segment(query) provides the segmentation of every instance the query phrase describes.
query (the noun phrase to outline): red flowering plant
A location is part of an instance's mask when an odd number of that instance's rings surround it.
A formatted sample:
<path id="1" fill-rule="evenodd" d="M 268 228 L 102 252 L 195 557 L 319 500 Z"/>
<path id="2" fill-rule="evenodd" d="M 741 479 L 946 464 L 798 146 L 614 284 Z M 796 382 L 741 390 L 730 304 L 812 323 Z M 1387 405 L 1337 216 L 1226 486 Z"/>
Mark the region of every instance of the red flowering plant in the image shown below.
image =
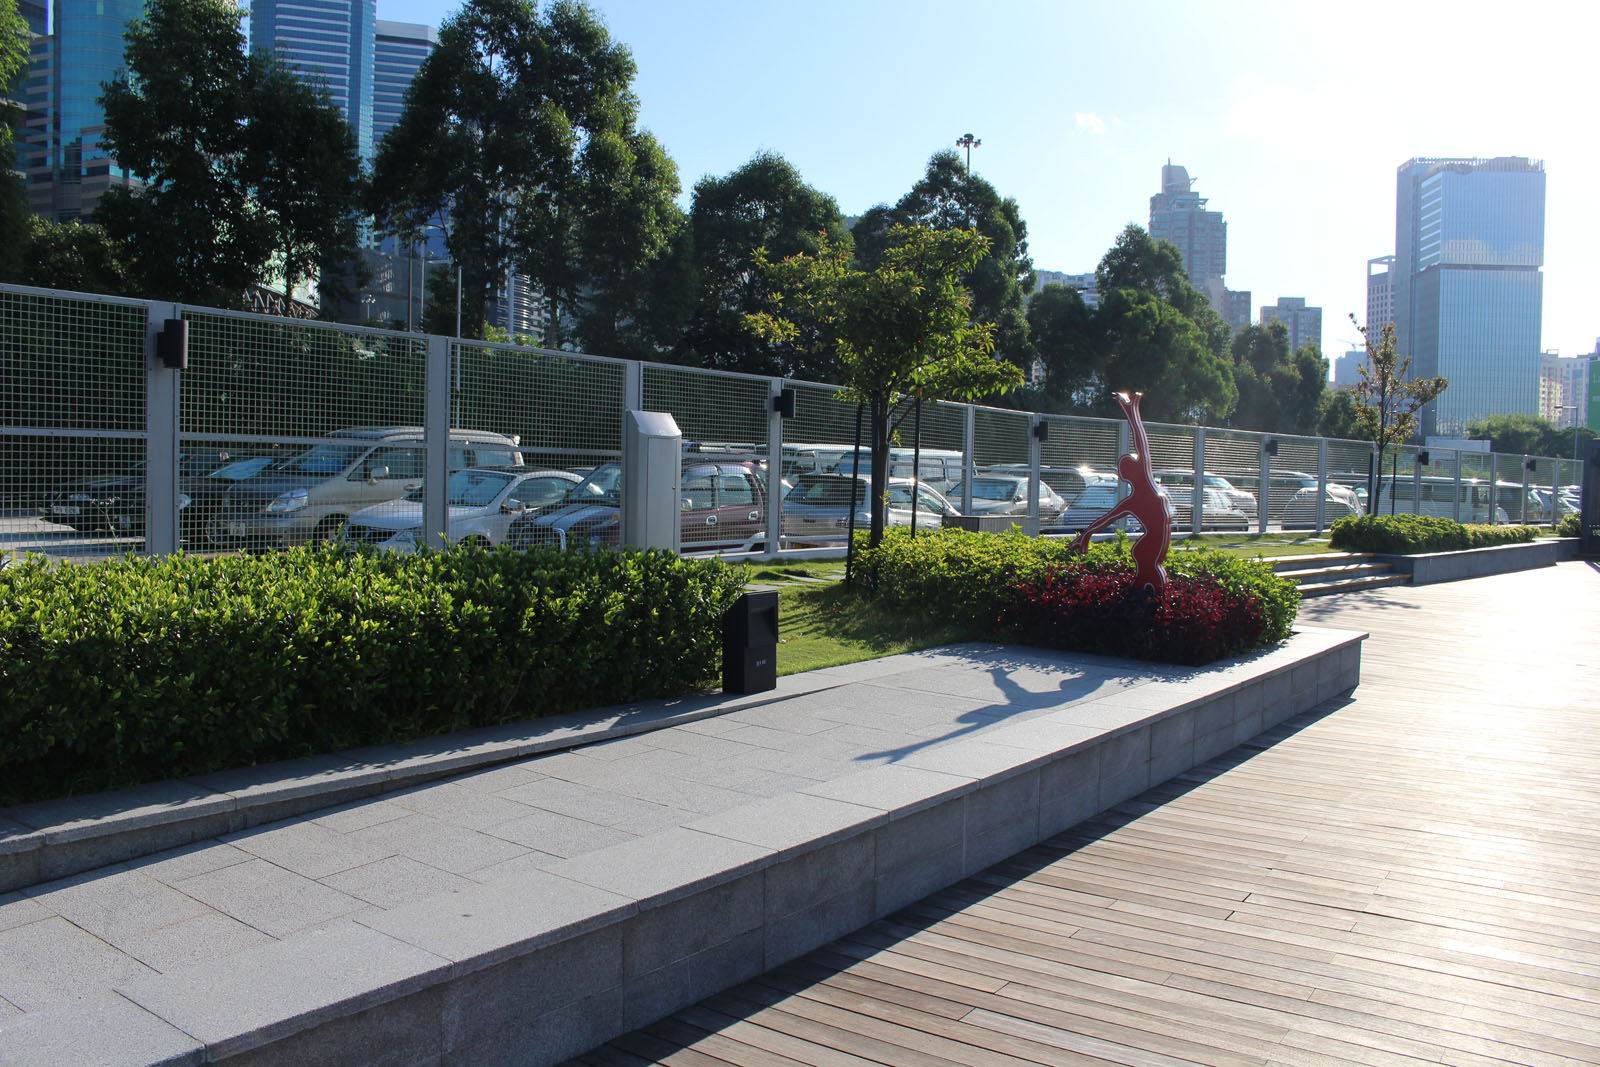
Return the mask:
<path id="1" fill-rule="evenodd" d="M 1258 599 L 1227 588 L 1215 577 L 1205 573 L 1171 574 L 1165 592 L 1158 596 L 1135 586 L 1135 571 L 1132 565 L 1091 567 L 1050 566 L 1039 575 L 1019 579 L 1006 588 L 994 626 L 1000 635 L 1043 647 L 1196 665 L 1261 646 L 1269 627 L 1268 615 Z"/>

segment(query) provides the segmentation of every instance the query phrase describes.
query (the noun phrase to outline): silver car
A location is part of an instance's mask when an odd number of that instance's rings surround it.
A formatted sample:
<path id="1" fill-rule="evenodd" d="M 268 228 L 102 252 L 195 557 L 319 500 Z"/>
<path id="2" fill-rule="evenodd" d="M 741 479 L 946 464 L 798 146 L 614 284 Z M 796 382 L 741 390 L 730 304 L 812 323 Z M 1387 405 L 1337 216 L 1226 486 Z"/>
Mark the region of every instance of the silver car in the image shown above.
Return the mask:
<path id="1" fill-rule="evenodd" d="M 986 474 L 975 477 L 972 482 L 970 515 L 1009 515 L 1026 516 L 1029 510 L 1028 495 L 1029 477 L 1020 475 L 1004 474 Z M 1039 492 L 1039 514 L 1042 522 L 1053 522 L 1067 506 L 1067 502 L 1047 483 L 1041 480 Z M 948 491 L 949 497 L 958 500 L 964 497 L 965 483 L 957 481 Z"/>
<path id="2" fill-rule="evenodd" d="M 854 478 L 847 474 L 819 474 L 801 474 L 782 504 L 782 532 L 792 543 L 843 542 L 848 534 L 853 503 L 856 530 L 870 529 L 871 518 L 868 506 L 871 490 L 871 479 L 865 476 Z M 887 487 L 886 526 L 910 526 L 913 518 L 912 493 L 916 493 L 915 519 L 918 527 L 931 530 L 941 528 L 944 516 L 961 514 L 939 491 L 925 485 L 915 485 L 911 479 L 893 478 Z"/>

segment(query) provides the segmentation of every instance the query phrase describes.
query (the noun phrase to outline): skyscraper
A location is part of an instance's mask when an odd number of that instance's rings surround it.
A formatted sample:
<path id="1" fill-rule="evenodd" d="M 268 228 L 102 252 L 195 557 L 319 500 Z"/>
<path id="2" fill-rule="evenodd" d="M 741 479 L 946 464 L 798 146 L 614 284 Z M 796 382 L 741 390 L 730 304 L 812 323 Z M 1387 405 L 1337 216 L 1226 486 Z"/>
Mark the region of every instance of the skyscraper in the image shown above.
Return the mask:
<path id="1" fill-rule="evenodd" d="M 1260 323 L 1264 326 L 1274 320 L 1282 321 L 1288 330 L 1291 354 L 1307 344 L 1315 344 L 1320 351 L 1322 330 L 1322 309 L 1318 307 L 1307 307 L 1305 298 L 1281 297 L 1277 305 L 1263 306 L 1260 311 Z"/>
<path id="2" fill-rule="evenodd" d="M 30 210 L 62 222 L 87 214 L 106 187 L 131 181 L 100 143 L 105 118 L 98 102 L 103 83 L 111 81 L 123 67 L 126 26 L 143 13 L 144 0 L 55 0 L 51 34 L 32 41 L 25 105 L 27 110 L 19 159 L 28 175 Z M 42 32 L 42 3 L 19 5 L 33 33 Z"/>
<path id="3" fill-rule="evenodd" d="M 358 153 L 364 161 L 372 160 L 374 145 L 373 99 L 376 40 L 376 0 L 257 0 L 251 3 L 250 44 L 252 51 L 270 50 L 314 86 L 325 88 L 356 133 Z"/>
<path id="4" fill-rule="evenodd" d="M 372 108 L 374 153 L 386 133 L 397 123 L 402 112 L 406 92 L 423 62 L 438 42 L 438 33 L 432 26 L 379 20 L 376 22 Z"/>
<path id="5" fill-rule="evenodd" d="M 1389 255 L 1368 260 L 1367 267 L 1367 285 L 1366 324 L 1375 343 L 1380 339 L 1383 324 L 1395 322 L 1394 255 Z"/>
<path id="6" fill-rule="evenodd" d="M 1192 190 L 1193 181 L 1184 167 L 1173 165 L 1169 162 L 1162 169 L 1162 192 L 1151 197 L 1149 234 L 1156 239 L 1169 241 L 1179 249 L 1191 284 L 1205 294 L 1220 314 L 1227 306 L 1222 279 L 1226 272 L 1226 225 L 1220 212 L 1205 210 L 1206 200 Z"/>
<path id="7" fill-rule="evenodd" d="M 1411 357 L 1415 376 L 1446 376 L 1450 387 L 1421 413 L 1422 434 L 1462 434 L 1469 422 L 1497 413 L 1537 413 L 1539 402 L 1545 176 L 1542 162 L 1516 156 L 1490 159 L 1412 159 L 1398 167 L 1394 287 L 1398 353 Z"/>

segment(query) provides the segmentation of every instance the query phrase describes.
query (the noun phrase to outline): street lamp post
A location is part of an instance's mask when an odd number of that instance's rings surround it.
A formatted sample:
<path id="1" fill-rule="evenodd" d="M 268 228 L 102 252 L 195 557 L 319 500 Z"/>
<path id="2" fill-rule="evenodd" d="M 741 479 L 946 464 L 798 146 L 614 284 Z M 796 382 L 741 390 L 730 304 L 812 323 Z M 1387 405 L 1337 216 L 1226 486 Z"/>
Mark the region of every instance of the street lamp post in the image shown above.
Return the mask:
<path id="1" fill-rule="evenodd" d="M 976 146 L 981 146 L 982 142 L 981 139 L 975 138 L 972 133 L 968 132 L 956 140 L 957 147 L 965 148 L 966 152 L 966 170 L 970 175 L 971 149 Z"/>

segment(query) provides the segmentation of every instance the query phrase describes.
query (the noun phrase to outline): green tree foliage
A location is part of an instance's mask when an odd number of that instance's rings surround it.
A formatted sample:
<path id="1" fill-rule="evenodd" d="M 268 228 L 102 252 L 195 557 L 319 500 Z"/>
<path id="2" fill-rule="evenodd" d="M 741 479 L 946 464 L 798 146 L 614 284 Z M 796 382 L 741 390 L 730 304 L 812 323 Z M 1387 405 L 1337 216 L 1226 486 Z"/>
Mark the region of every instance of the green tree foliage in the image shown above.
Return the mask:
<path id="1" fill-rule="evenodd" d="M 1573 457 L 1575 440 L 1581 453 L 1581 442 L 1596 437 L 1595 432 L 1585 427 L 1558 429 L 1548 420 L 1538 416 L 1521 413 L 1494 415 L 1468 425 L 1466 435 L 1469 439 L 1490 441 L 1492 450 L 1498 452 L 1553 457 Z"/>
<path id="2" fill-rule="evenodd" d="M 374 170 L 372 209 L 392 233 L 416 236 L 433 218 L 446 218 L 446 243 L 452 258 L 464 268 L 463 332 L 482 338 L 486 303 L 510 267 L 526 275 L 548 303 L 550 323 L 544 344 L 558 348 L 567 338 L 567 324 L 585 288 L 596 287 L 593 313 L 579 326 L 603 341 L 626 316 L 619 290 L 632 282 L 632 274 L 666 246 L 678 185 L 675 166 L 652 137 L 635 129 L 638 103 L 629 88 L 636 69 L 632 57 L 585 4 L 561 0 L 541 13 L 532 0 L 472 0 L 441 27 L 439 45 L 423 63 L 407 94 L 405 112 L 380 146 Z"/>
<path id="3" fill-rule="evenodd" d="M 987 239 L 973 230 L 936 231 L 925 227 L 896 227 L 878 265 L 869 269 L 854 265 L 848 246 L 829 244 L 814 255 L 799 254 L 775 263 L 758 254 L 757 265 L 773 284 L 777 312 L 752 315 L 748 326 L 762 335 L 790 341 L 799 335 L 796 318 L 820 324 L 837 360 L 845 398 L 867 404 L 871 418 L 871 545 L 882 541 L 888 476 L 888 452 L 895 423 L 892 417 L 896 401 L 913 394 L 928 399 L 973 399 L 1014 387 L 1022 381 L 1019 368 L 993 356 L 994 324 L 975 318 L 970 294 L 959 283 L 987 251 Z M 913 407 L 902 403 L 900 419 Z"/>
<path id="4" fill-rule="evenodd" d="M 25 284 L 41 287 L 113 295 L 135 295 L 137 288 L 129 274 L 124 245 L 113 240 L 96 224 L 79 222 L 57 223 L 29 215 L 24 217 L 17 231 L 21 239 L 12 243 L 17 256 L 15 279 Z"/>
<path id="5" fill-rule="evenodd" d="M 20 232 L 26 213 L 25 190 L 19 175 L 14 172 L 15 153 L 12 126 L 19 116 L 11 98 L 11 90 L 20 83 L 27 62 L 29 43 L 28 29 L 17 8 L 16 0 L 0 0 L 0 233 L 13 234 Z M 17 268 L 19 250 L 14 241 L 0 241 L 0 281 L 11 280 Z"/>
<path id="6" fill-rule="evenodd" d="M 1409 378 L 1410 357 L 1395 352 L 1396 336 L 1393 322 L 1383 324 L 1378 338 L 1372 338 L 1369 327 L 1360 325 L 1352 313 L 1351 320 L 1361 332 L 1365 342 L 1366 358 L 1359 368 L 1361 379 L 1355 387 L 1356 413 L 1365 438 L 1376 443 L 1380 460 L 1392 445 L 1403 443 L 1417 431 L 1417 411 L 1449 387 L 1445 377 Z"/>
<path id="7" fill-rule="evenodd" d="M 1348 440 L 1360 439 L 1365 435 L 1357 413 L 1357 404 L 1352 390 L 1324 391 L 1318 403 L 1317 435 Z"/>
<path id="8" fill-rule="evenodd" d="M 893 226 L 918 226 L 937 230 L 974 229 L 989 241 L 988 249 L 961 282 L 972 294 L 974 313 L 980 320 L 995 323 L 996 353 L 1021 367 L 1030 361 L 1028 322 L 1024 310 L 1025 295 L 1034 289 L 1034 270 L 1028 254 L 1026 225 L 1014 198 L 1003 198 L 987 180 L 968 172 L 956 150 L 945 149 L 932 156 L 923 177 L 891 208 L 879 205 L 862 216 L 855 229 L 858 255 L 865 266 L 876 267 L 892 242 Z"/>
<path id="9" fill-rule="evenodd" d="M 1316 433 L 1322 395 L 1326 389 L 1327 365 L 1316 346 L 1310 343 L 1291 355 L 1287 327 L 1277 319 L 1263 326 L 1249 326 L 1232 336 L 1233 376 L 1239 396 L 1230 425 L 1260 431 L 1306 434 Z"/>
<path id="10" fill-rule="evenodd" d="M 1142 412 L 1149 418 L 1172 421 L 1219 421 L 1229 416 L 1238 398 L 1227 348 L 1229 328 L 1188 280 L 1181 267 L 1181 257 L 1171 243 L 1154 241 L 1144 229 L 1131 224 L 1125 228 L 1096 270 L 1101 303 L 1095 315 L 1102 355 L 1093 390 L 1093 411 L 1109 415 L 1116 411 L 1113 395 L 1120 391 L 1145 393 Z"/>
<path id="11" fill-rule="evenodd" d="M 832 353 L 804 320 L 794 320 L 795 335 L 755 334 L 746 327 L 747 317 L 777 314 L 772 280 L 757 264 L 762 255 L 772 262 L 803 254 L 816 257 L 852 245 L 836 201 L 806 184 L 794 167 L 779 155 L 763 152 L 723 178 L 706 177 L 696 183 L 679 264 L 686 264 L 694 303 L 672 357 L 677 362 L 764 374 L 831 379 L 835 373 Z"/>
<path id="12" fill-rule="evenodd" d="M 105 143 L 122 165 L 145 181 L 141 191 L 115 186 L 98 202 L 95 217 L 114 241 L 124 243 L 144 296 L 236 307 L 249 287 L 282 278 L 291 284 L 317 269 L 332 273 L 355 256 L 355 230 L 349 218 L 357 206 L 359 167 L 353 134 L 326 96 L 311 92 L 267 55 L 246 56 L 238 11 L 220 0 L 153 0 L 127 32 L 126 71 L 104 87 Z"/>
<path id="13" fill-rule="evenodd" d="M 1103 348 L 1094 314 L 1076 289 L 1058 284 L 1047 284 L 1028 301 L 1026 314 L 1032 350 L 1044 365 L 1044 381 L 1038 399 L 1044 409 L 1060 412 L 1083 410 L 1090 401 L 1095 378 L 1101 369 Z"/>

